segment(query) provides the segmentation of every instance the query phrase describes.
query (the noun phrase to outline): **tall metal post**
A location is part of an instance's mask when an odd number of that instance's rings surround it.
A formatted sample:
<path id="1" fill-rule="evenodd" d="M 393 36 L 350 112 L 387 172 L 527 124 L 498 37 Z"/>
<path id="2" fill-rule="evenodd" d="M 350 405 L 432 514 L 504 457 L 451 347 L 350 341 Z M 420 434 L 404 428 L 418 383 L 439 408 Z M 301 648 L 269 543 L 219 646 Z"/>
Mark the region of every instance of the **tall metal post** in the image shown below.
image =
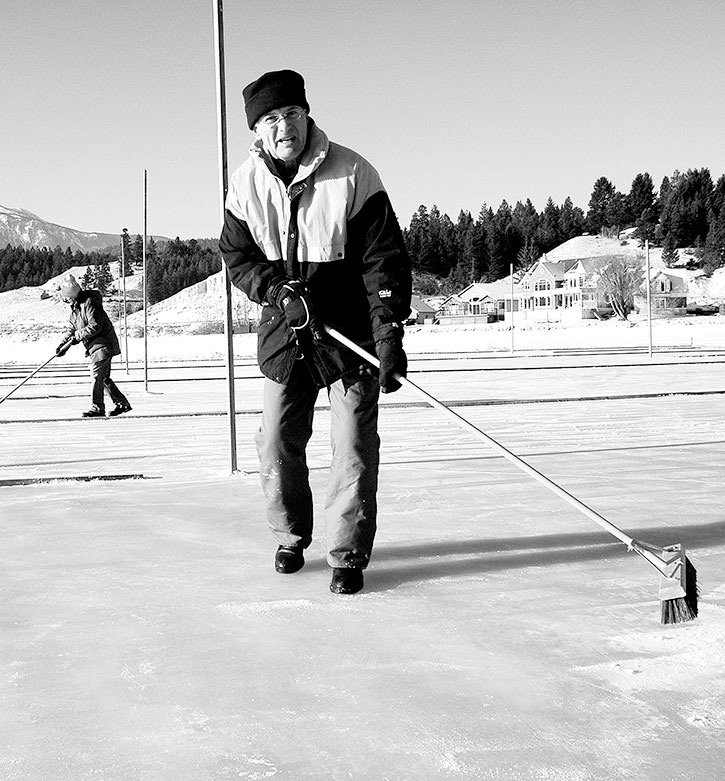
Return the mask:
<path id="1" fill-rule="evenodd" d="M 511 353 L 514 354 L 514 267 L 512 262 L 510 265 L 511 287 L 511 309 L 510 313 L 511 319 Z"/>
<path id="2" fill-rule="evenodd" d="M 127 376 L 129 373 L 128 344 L 127 311 L 126 284 L 125 273 L 125 240 L 124 242 L 125 228 L 121 236 L 121 270 L 122 286 L 123 318 L 124 352 L 126 371 Z"/>
<path id="3" fill-rule="evenodd" d="M 646 273 L 647 295 L 648 323 L 649 345 L 649 357 L 651 358 L 653 354 L 652 323 L 651 296 L 651 280 L 650 263 L 649 240 L 645 239 L 646 257 Z"/>
<path id="4" fill-rule="evenodd" d="M 224 54 L 223 0 L 213 0 L 215 9 L 214 20 L 214 33 L 216 53 L 216 82 L 218 146 L 221 224 L 224 224 L 225 203 L 228 186 L 227 159 L 226 106 Z M 238 472 L 237 461 L 236 413 L 235 404 L 232 299 L 231 282 L 227 266 L 222 262 L 225 290 L 225 302 L 226 370 L 227 374 L 230 465 L 231 473 Z"/>
<path id="5" fill-rule="evenodd" d="M 143 179 L 143 243 L 142 252 L 143 274 L 143 299 L 144 325 L 143 329 L 144 333 L 144 389 L 148 392 L 148 352 L 147 315 L 148 305 L 147 282 L 147 170 L 144 168 Z"/>

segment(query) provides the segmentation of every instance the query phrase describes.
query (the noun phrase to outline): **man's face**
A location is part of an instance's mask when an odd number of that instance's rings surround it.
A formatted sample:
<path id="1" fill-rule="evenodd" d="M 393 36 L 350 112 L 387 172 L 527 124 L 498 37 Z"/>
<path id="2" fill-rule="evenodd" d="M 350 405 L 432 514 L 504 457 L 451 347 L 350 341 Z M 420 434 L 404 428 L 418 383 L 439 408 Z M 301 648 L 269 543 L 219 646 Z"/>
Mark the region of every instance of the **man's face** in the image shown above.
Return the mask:
<path id="1" fill-rule="evenodd" d="M 307 112 L 298 106 L 285 106 L 268 113 L 259 119 L 254 129 L 257 138 L 261 140 L 264 149 L 271 157 L 286 162 L 292 162 L 298 158 L 304 150 L 307 138 Z"/>

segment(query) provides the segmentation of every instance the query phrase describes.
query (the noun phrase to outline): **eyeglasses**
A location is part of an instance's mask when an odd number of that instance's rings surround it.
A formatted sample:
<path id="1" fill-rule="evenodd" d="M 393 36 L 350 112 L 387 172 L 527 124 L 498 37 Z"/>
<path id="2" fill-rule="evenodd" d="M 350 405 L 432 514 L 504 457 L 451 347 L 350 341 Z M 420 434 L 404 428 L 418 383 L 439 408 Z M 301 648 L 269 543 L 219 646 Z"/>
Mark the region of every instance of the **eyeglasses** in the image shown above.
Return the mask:
<path id="1" fill-rule="evenodd" d="M 293 122 L 300 120 L 306 113 L 304 109 L 297 107 L 296 108 L 292 108 L 278 114 L 267 114 L 258 121 L 268 127 L 274 127 L 282 121 Z"/>

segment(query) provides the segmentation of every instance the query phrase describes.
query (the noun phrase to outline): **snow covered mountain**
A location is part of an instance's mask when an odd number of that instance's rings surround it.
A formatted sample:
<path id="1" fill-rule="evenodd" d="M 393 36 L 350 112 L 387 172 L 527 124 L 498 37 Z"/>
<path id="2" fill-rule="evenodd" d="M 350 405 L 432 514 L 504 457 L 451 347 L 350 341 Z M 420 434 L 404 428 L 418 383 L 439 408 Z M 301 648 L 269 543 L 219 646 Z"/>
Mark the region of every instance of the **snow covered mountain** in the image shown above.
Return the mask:
<path id="1" fill-rule="evenodd" d="M 120 234 L 94 233 L 85 232 L 51 223 L 26 210 L 0 205 L 0 246 L 12 245 L 26 248 L 46 246 L 52 248 L 59 246 L 63 249 L 70 247 L 73 251 L 89 252 L 119 245 Z"/>

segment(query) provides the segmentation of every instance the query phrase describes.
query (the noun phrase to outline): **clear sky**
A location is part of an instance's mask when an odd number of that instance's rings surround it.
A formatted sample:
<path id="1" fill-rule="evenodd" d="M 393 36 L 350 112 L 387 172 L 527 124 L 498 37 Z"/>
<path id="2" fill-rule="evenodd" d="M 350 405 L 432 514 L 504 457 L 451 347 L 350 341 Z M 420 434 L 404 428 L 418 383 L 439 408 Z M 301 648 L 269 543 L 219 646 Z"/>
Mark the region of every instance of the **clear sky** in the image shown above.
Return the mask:
<path id="1" fill-rule="evenodd" d="M 362 153 L 379 170 L 403 226 L 420 204 L 437 205 L 455 221 L 461 208 L 476 213 L 484 202 L 496 208 L 505 197 L 511 204 L 529 197 L 540 211 L 550 195 L 559 204 L 569 195 L 585 212 L 595 179 L 605 176 L 626 193 L 637 173 L 649 171 L 656 186 L 676 169 L 708 167 L 716 180 L 725 170 L 725 57 L 723 51 L 725 4 L 714 0 L 612 0 L 598 3 L 564 0 L 422 0 L 309 0 L 279 3 L 226 0 L 224 7 L 229 173 L 245 159 L 251 136 L 244 121 L 241 88 L 266 70 L 291 67 L 305 75 L 312 116 L 331 138 Z M 48 3 L 0 0 L 0 204 L 32 211 L 48 221 L 86 231 L 139 233 L 143 227 L 142 170 L 149 170 L 149 233 L 185 238 L 218 236 L 220 224 L 213 0 L 54 0 Z"/>

